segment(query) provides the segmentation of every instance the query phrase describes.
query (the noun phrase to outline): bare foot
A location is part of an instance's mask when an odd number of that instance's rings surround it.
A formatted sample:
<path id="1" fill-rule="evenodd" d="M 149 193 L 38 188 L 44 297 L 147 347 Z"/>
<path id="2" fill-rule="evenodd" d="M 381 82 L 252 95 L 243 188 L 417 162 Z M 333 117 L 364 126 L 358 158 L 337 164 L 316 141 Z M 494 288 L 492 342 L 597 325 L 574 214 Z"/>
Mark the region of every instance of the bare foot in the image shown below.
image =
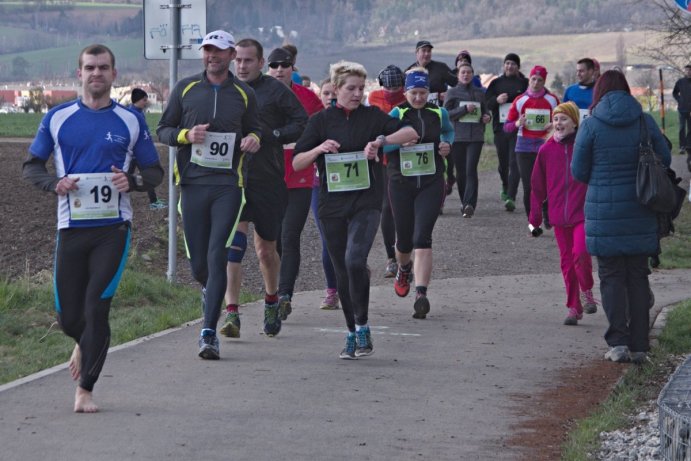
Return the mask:
<path id="1" fill-rule="evenodd" d="M 81 358 L 81 353 L 80 348 L 77 343 L 74 348 L 69 361 L 68 366 L 72 379 L 76 381 L 80 378 Z"/>
<path id="2" fill-rule="evenodd" d="M 78 386 L 76 390 L 75 397 L 74 412 L 79 413 L 94 413 L 98 412 L 98 407 L 93 401 L 92 397 L 92 393 Z"/>

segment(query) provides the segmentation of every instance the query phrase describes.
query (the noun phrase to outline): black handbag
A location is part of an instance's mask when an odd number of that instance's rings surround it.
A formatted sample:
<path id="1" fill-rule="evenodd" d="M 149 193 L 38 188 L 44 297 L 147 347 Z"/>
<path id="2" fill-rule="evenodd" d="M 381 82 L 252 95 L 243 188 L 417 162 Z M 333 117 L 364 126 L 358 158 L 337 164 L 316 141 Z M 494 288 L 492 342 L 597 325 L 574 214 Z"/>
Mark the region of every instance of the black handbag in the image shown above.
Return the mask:
<path id="1" fill-rule="evenodd" d="M 658 238 L 663 238 L 674 234 L 675 230 L 673 222 L 679 215 L 682 207 L 687 195 L 687 191 L 679 185 L 682 180 L 670 167 L 667 171 L 668 176 L 673 186 L 675 197 L 674 207 L 670 213 L 657 213 L 658 225 Z"/>
<path id="2" fill-rule="evenodd" d="M 677 205 L 677 196 L 674 185 L 670 179 L 668 169 L 654 151 L 652 147 L 650 137 L 644 117 L 640 117 L 641 137 L 639 147 L 639 158 L 636 182 L 636 192 L 639 203 L 655 213 L 669 213 L 673 212 Z"/>

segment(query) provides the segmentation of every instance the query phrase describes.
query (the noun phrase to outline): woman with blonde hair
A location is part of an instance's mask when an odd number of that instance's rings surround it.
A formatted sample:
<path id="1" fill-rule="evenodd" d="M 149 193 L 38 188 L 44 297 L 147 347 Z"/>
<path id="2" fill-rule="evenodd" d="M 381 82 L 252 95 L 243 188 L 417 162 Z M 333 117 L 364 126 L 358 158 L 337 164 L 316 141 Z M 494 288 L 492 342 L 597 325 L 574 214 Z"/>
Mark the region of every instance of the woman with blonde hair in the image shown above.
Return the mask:
<path id="1" fill-rule="evenodd" d="M 331 66 L 330 73 L 336 96 L 335 104 L 312 117 L 295 148 L 293 166 L 297 171 L 306 168 L 316 162 L 321 180 L 318 212 L 337 279 L 338 291 L 348 330 L 345 347 L 339 357 L 343 359 L 352 359 L 373 354 L 373 347 L 368 321 L 369 292 L 370 284 L 367 266 L 367 258 L 379 226 L 383 189 L 383 179 L 379 153 L 380 148 L 389 143 L 402 144 L 417 140 L 417 134 L 412 127 L 401 127 L 401 122 L 388 116 L 376 107 L 369 107 L 362 104 L 367 73 L 363 65 L 342 61 Z"/>

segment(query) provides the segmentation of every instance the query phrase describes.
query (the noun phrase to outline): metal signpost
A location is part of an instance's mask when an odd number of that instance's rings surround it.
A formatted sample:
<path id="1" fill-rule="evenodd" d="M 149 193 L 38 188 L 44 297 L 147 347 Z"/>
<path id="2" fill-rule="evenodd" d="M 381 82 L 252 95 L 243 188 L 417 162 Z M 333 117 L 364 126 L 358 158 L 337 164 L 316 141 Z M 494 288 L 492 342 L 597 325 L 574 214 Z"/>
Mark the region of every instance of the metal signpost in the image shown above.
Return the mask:
<path id="1" fill-rule="evenodd" d="M 178 59 L 200 59 L 202 55 L 199 46 L 206 34 L 206 0 L 177 0 L 144 0 L 144 19 L 145 59 L 169 59 L 170 63 L 169 76 L 169 88 L 171 91 L 177 81 Z M 177 149 L 169 146 L 169 174 L 168 187 L 169 191 L 168 224 L 168 261 L 167 280 L 172 283 L 176 281 L 177 217 L 177 197 L 174 176 L 174 168 Z"/>

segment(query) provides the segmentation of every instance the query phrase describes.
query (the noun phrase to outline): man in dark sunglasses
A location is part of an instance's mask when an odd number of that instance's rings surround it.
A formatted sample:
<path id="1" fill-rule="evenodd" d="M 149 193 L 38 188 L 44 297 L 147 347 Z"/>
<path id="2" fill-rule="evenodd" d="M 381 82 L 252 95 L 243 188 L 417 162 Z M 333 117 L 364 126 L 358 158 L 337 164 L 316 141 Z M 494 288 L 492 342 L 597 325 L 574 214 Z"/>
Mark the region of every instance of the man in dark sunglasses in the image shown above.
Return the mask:
<path id="1" fill-rule="evenodd" d="M 279 239 L 281 260 L 278 289 L 279 301 L 279 317 L 285 321 L 292 310 L 292 299 L 294 288 L 300 265 L 300 238 L 310 209 L 315 172 L 313 167 L 297 172 L 292 169 L 293 145 L 284 145 L 285 179 L 288 190 L 288 198 L 286 210 L 282 223 Z M 310 89 L 294 82 L 292 78 L 294 57 L 286 48 L 278 48 L 273 50 L 269 56 L 269 67 L 268 74 L 284 84 L 291 89 L 310 116 L 324 109 L 321 99 Z"/>

